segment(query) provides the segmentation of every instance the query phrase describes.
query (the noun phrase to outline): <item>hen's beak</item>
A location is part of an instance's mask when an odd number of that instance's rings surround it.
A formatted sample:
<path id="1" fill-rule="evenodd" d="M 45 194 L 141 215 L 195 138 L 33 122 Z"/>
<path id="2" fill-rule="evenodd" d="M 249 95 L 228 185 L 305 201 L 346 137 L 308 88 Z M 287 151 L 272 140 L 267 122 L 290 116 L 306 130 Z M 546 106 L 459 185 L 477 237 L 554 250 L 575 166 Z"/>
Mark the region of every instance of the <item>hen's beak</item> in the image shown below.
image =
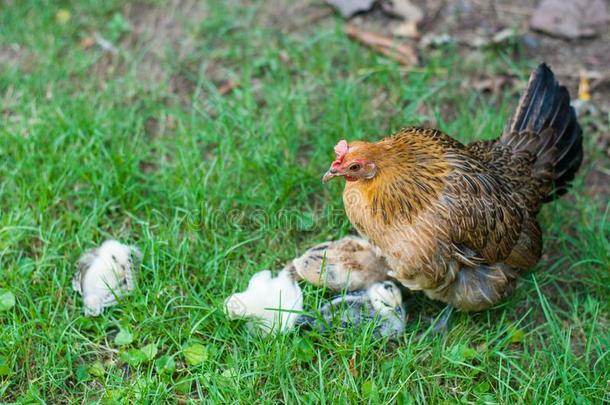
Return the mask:
<path id="1" fill-rule="evenodd" d="M 326 183 L 329 181 L 333 178 L 342 175 L 336 169 L 330 168 L 324 175 L 322 179 L 323 184 L 324 183 Z"/>

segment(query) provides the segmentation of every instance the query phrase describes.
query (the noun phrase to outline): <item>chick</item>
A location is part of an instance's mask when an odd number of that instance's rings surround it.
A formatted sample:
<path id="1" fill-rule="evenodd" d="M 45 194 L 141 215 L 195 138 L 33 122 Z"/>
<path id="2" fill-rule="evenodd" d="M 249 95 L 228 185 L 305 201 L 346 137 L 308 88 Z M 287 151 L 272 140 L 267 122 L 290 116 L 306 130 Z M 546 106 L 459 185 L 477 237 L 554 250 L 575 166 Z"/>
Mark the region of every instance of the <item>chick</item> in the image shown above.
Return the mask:
<path id="1" fill-rule="evenodd" d="M 371 285 L 367 290 L 361 290 L 335 297 L 321 308 L 318 317 L 307 315 L 300 315 L 296 321 L 296 325 L 302 329 L 312 329 L 321 332 L 325 332 L 330 328 L 336 327 L 357 329 L 365 327 L 369 324 L 374 323 L 373 336 L 380 337 L 398 338 L 405 330 L 405 313 L 402 303 L 402 296 L 399 287 L 391 281 L 385 281 Z"/>
<path id="2" fill-rule="evenodd" d="M 389 279 L 388 273 L 390 270 L 385 260 L 372 245 L 362 238 L 352 236 L 348 236 L 336 241 L 322 243 L 311 248 L 301 256 L 293 260 L 289 267 L 293 267 L 299 277 L 317 286 L 324 286 L 331 290 L 338 291 L 351 291 L 365 289 L 377 282 Z"/>
<path id="3" fill-rule="evenodd" d="M 136 265 L 142 258 L 141 252 L 136 247 L 123 244 L 115 240 L 107 240 L 100 247 L 84 253 L 77 263 L 77 271 L 72 280 L 72 288 L 83 297 L 85 316 L 99 316 L 105 307 L 117 304 L 117 298 L 122 296 L 134 289 L 134 273 Z"/>
<path id="4" fill-rule="evenodd" d="M 301 290 L 289 271 L 283 270 L 274 279 L 269 269 L 257 273 L 250 279 L 247 289 L 240 293 L 236 293 L 228 297 L 224 305 L 226 313 L 229 319 L 248 319 L 247 326 L 251 332 L 259 331 L 264 335 L 274 332 L 284 332 L 292 329 L 299 311 L 303 310 L 303 298 Z"/>

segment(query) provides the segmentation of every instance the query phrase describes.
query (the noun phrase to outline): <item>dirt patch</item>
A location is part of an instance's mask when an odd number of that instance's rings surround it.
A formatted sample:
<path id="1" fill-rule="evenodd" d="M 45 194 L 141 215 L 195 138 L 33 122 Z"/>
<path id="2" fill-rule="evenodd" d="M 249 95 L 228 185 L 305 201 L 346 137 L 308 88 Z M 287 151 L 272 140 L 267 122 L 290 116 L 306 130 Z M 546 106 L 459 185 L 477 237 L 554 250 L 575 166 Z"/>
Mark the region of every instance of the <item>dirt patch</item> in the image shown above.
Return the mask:
<path id="1" fill-rule="evenodd" d="M 282 0 L 269 0 L 264 2 L 257 14 L 257 25 L 279 28 L 282 32 L 290 32 L 296 34 L 302 33 L 312 29 L 318 29 L 323 26 L 332 24 L 332 17 L 335 12 L 331 7 L 319 1 L 303 0 L 298 1 Z"/>
<path id="2" fill-rule="evenodd" d="M 190 91 L 192 85 L 188 79 L 180 73 L 175 73 L 176 70 L 180 71 L 181 63 L 196 50 L 196 25 L 206 18 L 206 2 L 192 0 L 171 0 L 159 5 L 147 2 L 136 2 L 127 4 L 121 12 L 127 22 L 129 30 L 116 45 L 119 51 L 105 51 L 92 67 L 91 72 L 102 84 L 110 78 L 126 74 L 129 69 L 134 68 L 137 79 L 145 86 L 155 86 L 161 83 L 168 83 L 168 90 L 182 96 Z"/>
<path id="3" fill-rule="evenodd" d="M 587 72 L 597 77 L 607 77 L 609 80 L 592 82 L 591 103 L 604 113 L 610 111 L 610 33 L 608 29 L 596 37 L 574 40 L 565 40 L 534 31 L 530 27 L 530 20 L 540 0 L 513 0 L 509 2 L 474 0 L 410 0 L 423 11 L 424 17 L 419 27 L 420 38 L 396 38 L 398 42 L 410 43 L 418 47 L 424 65 L 428 56 L 443 49 L 433 51 L 434 44 L 450 42 L 457 45 L 458 51 L 474 73 L 483 74 L 490 80 L 481 79 L 465 73 L 462 82 L 468 90 L 475 89 L 497 94 L 508 87 L 520 91 L 521 79 L 506 76 L 515 74 L 506 67 L 503 73 L 487 66 L 482 57 L 482 44 L 490 44 L 495 36 L 508 32 L 513 32 L 506 40 L 492 46 L 510 54 L 513 59 L 525 59 L 548 63 L 553 69 L 561 83 L 567 86 L 572 96 L 576 99 L 581 72 Z M 258 10 L 255 23 L 298 36 L 330 27 L 334 24 L 337 14 L 333 8 L 323 2 L 304 0 L 297 1 L 281 0 L 271 0 L 264 3 Z M 402 20 L 388 15 L 378 5 L 370 11 L 356 15 L 348 21 L 365 30 L 389 36 L 401 25 Z M 499 81 L 495 79 L 504 75 Z"/>
<path id="4" fill-rule="evenodd" d="M 609 76 L 610 56 L 610 31 L 606 30 L 602 34 L 595 37 L 575 40 L 567 40 L 553 37 L 531 30 L 529 24 L 539 0 L 513 0 L 509 2 L 474 0 L 411 0 L 424 12 L 424 19 L 419 28 L 420 39 L 397 39 L 397 41 L 418 45 L 425 64 L 425 55 L 430 52 L 429 45 L 448 42 L 457 44 L 460 53 L 471 60 L 480 50 L 481 44 L 489 44 L 495 36 L 510 28 L 515 34 L 496 47 L 502 47 L 516 58 L 525 58 L 535 61 L 546 62 L 551 66 L 561 82 L 566 85 L 575 97 L 581 72 L 589 72 L 604 76 Z M 366 30 L 389 36 L 402 24 L 402 19 L 390 17 L 378 7 L 370 11 L 353 17 L 350 22 Z M 592 91 L 592 102 L 604 111 L 610 111 L 610 85 L 602 85 Z M 296 6 L 281 7 L 277 5 L 273 9 L 282 11 L 293 18 L 282 18 L 281 21 L 290 20 L 292 25 L 296 25 L 294 10 L 298 10 Z M 477 64 L 478 69 L 484 69 L 485 65 Z M 279 22 L 280 26 L 285 27 L 287 23 Z M 283 3 L 277 0 L 273 3 Z"/>
<path id="5" fill-rule="evenodd" d="M 33 70 L 33 66 L 35 62 L 34 54 L 27 49 L 17 44 L 0 44 L 0 70 L 6 67 L 15 67 L 25 73 L 29 73 Z"/>
<path id="6" fill-rule="evenodd" d="M 138 77 L 145 81 L 155 82 L 165 79 L 166 68 L 164 66 L 169 60 L 182 60 L 194 50 L 196 41 L 193 32 L 193 26 L 203 20 L 206 15 L 205 2 L 193 0 L 173 0 L 163 7 L 157 7 L 151 4 L 138 2 L 130 4 L 125 7 L 124 14 L 130 26 L 130 32 L 122 42 L 123 46 L 134 51 L 139 59 L 137 66 Z"/>
<path id="7" fill-rule="evenodd" d="M 606 207 L 605 205 L 610 201 L 610 159 L 599 159 L 593 162 L 593 166 L 585 178 L 585 194 L 601 201 L 600 211 L 605 211 Z"/>
<path id="8" fill-rule="evenodd" d="M 599 206 L 600 211 L 604 212 L 610 199 L 610 134 L 607 130 L 605 116 L 605 114 L 600 114 L 600 111 L 596 111 L 589 114 L 588 121 L 583 127 L 583 136 L 587 138 L 591 138 L 591 147 L 585 151 L 585 160 L 582 166 L 589 168 L 584 180 L 585 186 L 583 191 L 585 195 L 589 196 L 593 199 L 602 202 Z"/>
<path id="9" fill-rule="evenodd" d="M 91 67 L 91 73 L 92 77 L 96 78 L 100 87 L 104 87 L 105 82 L 116 76 L 122 76 L 128 71 L 123 59 L 117 54 L 106 52 L 101 54 L 95 63 Z"/>
<path id="10" fill-rule="evenodd" d="M 8 45 L 0 45 L 0 65 L 14 65 L 18 64 L 21 59 L 22 49 L 19 45 L 13 44 Z"/>

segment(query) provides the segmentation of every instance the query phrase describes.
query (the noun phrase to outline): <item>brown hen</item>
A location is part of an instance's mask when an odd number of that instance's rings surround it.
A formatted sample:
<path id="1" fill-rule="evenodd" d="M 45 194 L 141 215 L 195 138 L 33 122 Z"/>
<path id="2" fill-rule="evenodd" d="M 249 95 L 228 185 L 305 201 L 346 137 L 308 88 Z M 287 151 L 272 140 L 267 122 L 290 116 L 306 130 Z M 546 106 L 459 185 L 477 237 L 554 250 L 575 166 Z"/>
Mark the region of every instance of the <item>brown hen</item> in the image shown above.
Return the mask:
<path id="1" fill-rule="evenodd" d="M 541 231 L 536 216 L 542 205 L 565 193 L 582 161 L 582 132 L 570 103 L 569 92 L 557 83 L 551 70 L 543 63 L 532 74 L 514 115 L 501 136 L 493 141 L 481 141 L 465 145 L 434 129 L 408 128 L 378 142 L 340 141 L 335 148 L 336 159 L 324 177 L 324 181 L 340 176 L 346 179 L 343 197 L 346 212 L 351 222 L 361 235 L 381 250 L 392 270 L 388 274 L 412 290 L 423 290 L 427 296 L 466 311 L 483 310 L 497 303 L 511 292 L 519 275 L 537 263 L 541 256 L 542 242 Z"/>

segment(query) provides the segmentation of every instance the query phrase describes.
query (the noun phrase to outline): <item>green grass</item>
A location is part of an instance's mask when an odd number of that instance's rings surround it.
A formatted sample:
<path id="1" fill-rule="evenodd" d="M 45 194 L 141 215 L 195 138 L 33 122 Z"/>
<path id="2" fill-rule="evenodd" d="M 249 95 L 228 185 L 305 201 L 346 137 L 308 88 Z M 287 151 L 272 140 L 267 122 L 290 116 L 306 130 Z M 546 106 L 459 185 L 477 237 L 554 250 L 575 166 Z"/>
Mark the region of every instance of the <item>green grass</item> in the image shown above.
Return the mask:
<path id="1" fill-rule="evenodd" d="M 16 304 L 0 313 L 0 402 L 69 403 L 151 403 L 206 400 L 217 402 L 275 402 L 466 403 L 600 403 L 610 400 L 610 226 L 606 196 L 590 197 L 582 181 L 591 163 L 583 169 L 571 196 L 546 207 L 540 215 L 545 235 L 545 259 L 523 278 L 515 295 L 497 308 L 476 314 L 456 316 L 447 336 L 414 340 L 442 306 L 418 296 L 409 301 L 408 331 L 399 343 L 374 342 L 368 333 L 302 337 L 289 334 L 265 339 L 248 335 L 242 324 L 226 320 L 221 310 L 224 297 L 245 287 L 251 274 L 265 268 L 280 269 L 283 263 L 316 242 L 340 237 L 352 229 L 342 212 L 340 182 L 324 187 L 320 180 L 333 155 L 332 147 L 338 139 L 374 139 L 408 124 L 433 125 L 465 141 L 499 135 L 515 101 L 514 91 L 490 97 L 474 91 L 466 80 L 483 71 L 491 75 L 509 71 L 524 79 L 538 61 L 513 58 L 500 50 L 484 51 L 480 63 L 471 63 L 453 46 L 425 53 L 423 67 L 408 71 L 350 41 L 343 33 L 340 19 L 288 33 L 263 22 L 264 4 L 244 2 L 244 7 L 230 6 L 220 0 L 208 1 L 204 17 L 181 26 L 181 38 L 194 40 L 186 56 L 173 45 L 154 50 L 161 56 L 151 59 L 145 44 L 129 42 L 137 33 L 124 27 L 124 3 L 87 1 L 82 2 L 14 1 L 0 5 L 0 44 L 18 44 L 21 57 L 0 67 L 0 288 L 14 293 Z M 137 244 L 145 253 L 137 291 L 97 319 L 83 318 L 80 298 L 71 290 L 70 281 L 80 254 L 109 237 Z M 119 54 L 113 57 L 97 46 L 85 49 L 80 41 L 95 32 L 118 43 Z M 156 360 L 128 361 L 127 354 L 152 343 L 157 347 Z M 311 309 L 323 297 L 320 291 L 307 285 L 304 305 Z M 221 79 L 239 81 L 239 86 L 223 97 L 216 90 Z M 120 347 L 114 339 L 120 328 L 130 330 L 134 341 Z M 198 365 L 185 362 L 195 343 L 205 348 Z M 609 131 L 609 121 L 592 123 L 584 117 L 584 127 Z M 63 26 L 55 20 L 58 9 L 70 10 L 71 18 Z M 590 163 L 596 158 L 590 129 L 585 135 Z M 176 362 L 175 372 L 160 370 L 169 356 Z M 165 8 L 165 1 L 154 1 L 147 8 Z M 151 79 L 152 64 L 161 73 Z M 173 91 L 179 78 L 183 91 Z"/>

